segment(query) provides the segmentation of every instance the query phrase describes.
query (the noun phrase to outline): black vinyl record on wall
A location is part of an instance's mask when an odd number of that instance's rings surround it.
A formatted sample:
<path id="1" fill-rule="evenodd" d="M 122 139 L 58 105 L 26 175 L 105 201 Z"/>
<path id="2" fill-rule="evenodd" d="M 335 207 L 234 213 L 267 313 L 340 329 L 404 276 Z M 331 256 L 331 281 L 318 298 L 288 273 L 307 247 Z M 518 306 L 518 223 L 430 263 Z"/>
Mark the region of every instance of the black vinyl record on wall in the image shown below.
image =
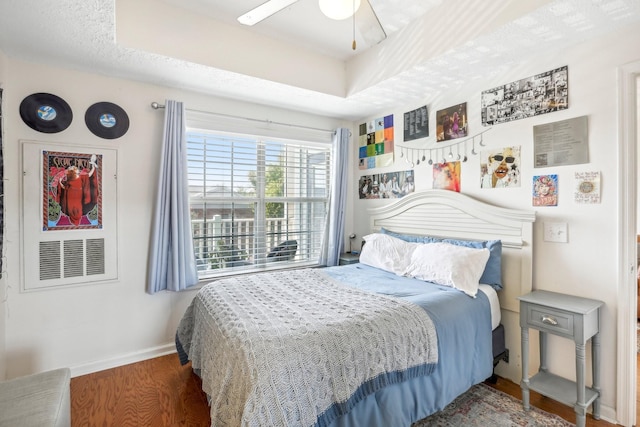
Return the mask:
<path id="1" fill-rule="evenodd" d="M 85 122 L 90 131 L 101 138 L 110 139 L 115 139 L 124 135 L 127 131 L 129 127 L 129 118 L 125 111 L 118 105 L 108 102 L 98 102 L 88 108 L 85 115 Z"/>
<path id="2" fill-rule="evenodd" d="M 73 116 L 72 111 L 68 103 L 61 98 L 55 95 L 47 93 L 35 93 L 24 98 L 20 105 L 20 115 L 22 119 L 28 126 L 37 131 L 45 133 L 55 133 L 63 131 L 71 124 Z"/>

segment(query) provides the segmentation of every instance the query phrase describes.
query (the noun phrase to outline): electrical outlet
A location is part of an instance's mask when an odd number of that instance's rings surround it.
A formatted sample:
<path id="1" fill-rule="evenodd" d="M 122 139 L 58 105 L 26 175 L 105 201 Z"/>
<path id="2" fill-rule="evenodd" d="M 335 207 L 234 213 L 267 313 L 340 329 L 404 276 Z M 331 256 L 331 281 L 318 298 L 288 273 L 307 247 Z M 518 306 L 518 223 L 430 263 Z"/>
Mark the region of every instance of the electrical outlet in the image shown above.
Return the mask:
<path id="1" fill-rule="evenodd" d="M 543 226 L 544 230 L 544 241 L 551 242 L 557 242 L 564 243 L 568 242 L 568 227 L 567 223 L 563 223 L 559 222 L 549 223 L 545 222 Z"/>

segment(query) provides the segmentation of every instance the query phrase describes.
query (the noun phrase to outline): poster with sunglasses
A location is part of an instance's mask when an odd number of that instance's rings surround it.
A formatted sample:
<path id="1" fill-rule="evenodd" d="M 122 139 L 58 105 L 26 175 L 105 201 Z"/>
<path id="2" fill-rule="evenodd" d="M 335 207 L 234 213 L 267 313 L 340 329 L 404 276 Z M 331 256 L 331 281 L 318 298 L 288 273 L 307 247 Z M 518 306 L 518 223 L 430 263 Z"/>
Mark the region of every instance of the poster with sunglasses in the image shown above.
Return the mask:
<path id="1" fill-rule="evenodd" d="M 481 188 L 499 188 L 520 187 L 520 166 L 521 158 L 520 154 L 521 150 L 521 146 L 513 146 L 499 149 L 485 150 L 481 151 L 480 155 L 481 183 Z"/>

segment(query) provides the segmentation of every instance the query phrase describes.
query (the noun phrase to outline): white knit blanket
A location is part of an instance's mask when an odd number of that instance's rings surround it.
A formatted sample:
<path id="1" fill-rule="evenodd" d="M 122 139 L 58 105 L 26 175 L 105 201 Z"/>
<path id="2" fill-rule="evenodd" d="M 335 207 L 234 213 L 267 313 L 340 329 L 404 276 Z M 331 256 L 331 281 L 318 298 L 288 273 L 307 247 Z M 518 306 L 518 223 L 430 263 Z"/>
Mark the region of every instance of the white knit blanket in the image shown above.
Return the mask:
<path id="1" fill-rule="evenodd" d="M 338 283 L 317 268 L 243 276 L 225 279 L 205 286 L 199 291 L 181 321 L 176 335 L 179 353 L 184 351 L 201 377 L 203 390 L 210 396 L 212 426 L 307 426 L 328 424 L 367 395 L 388 384 L 430 373 L 438 360 L 437 338 L 432 320 L 422 308 L 404 300 L 366 292 Z"/>

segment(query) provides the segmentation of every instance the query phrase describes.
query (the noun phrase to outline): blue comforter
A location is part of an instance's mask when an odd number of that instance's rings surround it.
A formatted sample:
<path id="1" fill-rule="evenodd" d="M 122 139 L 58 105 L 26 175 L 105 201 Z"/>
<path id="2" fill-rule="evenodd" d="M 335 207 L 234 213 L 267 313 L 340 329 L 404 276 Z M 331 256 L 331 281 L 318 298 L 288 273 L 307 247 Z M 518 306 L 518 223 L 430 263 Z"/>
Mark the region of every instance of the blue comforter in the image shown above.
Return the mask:
<path id="1" fill-rule="evenodd" d="M 438 338 L 439 362 L 434 372 L 428 376 L 420 377 L 386 387 L 367 397 L 349 412 L 332 423 L 332 427 L 363 426 L 372 427 L 409 426 L 414 422 L 440 410 L 473 385 L 483 381 L 492 374 L 492 339 L 489 300 L 483 292 L 478 292 L 476 298 L 472 298 L 457 290 L 450 288 L 399 276 L 362 264 L 354 264 L 323 269 L 332 277 L 346 284 L 362 289 L 403 298 L 421 306 L 429 313 L 435 325 Z"/>

